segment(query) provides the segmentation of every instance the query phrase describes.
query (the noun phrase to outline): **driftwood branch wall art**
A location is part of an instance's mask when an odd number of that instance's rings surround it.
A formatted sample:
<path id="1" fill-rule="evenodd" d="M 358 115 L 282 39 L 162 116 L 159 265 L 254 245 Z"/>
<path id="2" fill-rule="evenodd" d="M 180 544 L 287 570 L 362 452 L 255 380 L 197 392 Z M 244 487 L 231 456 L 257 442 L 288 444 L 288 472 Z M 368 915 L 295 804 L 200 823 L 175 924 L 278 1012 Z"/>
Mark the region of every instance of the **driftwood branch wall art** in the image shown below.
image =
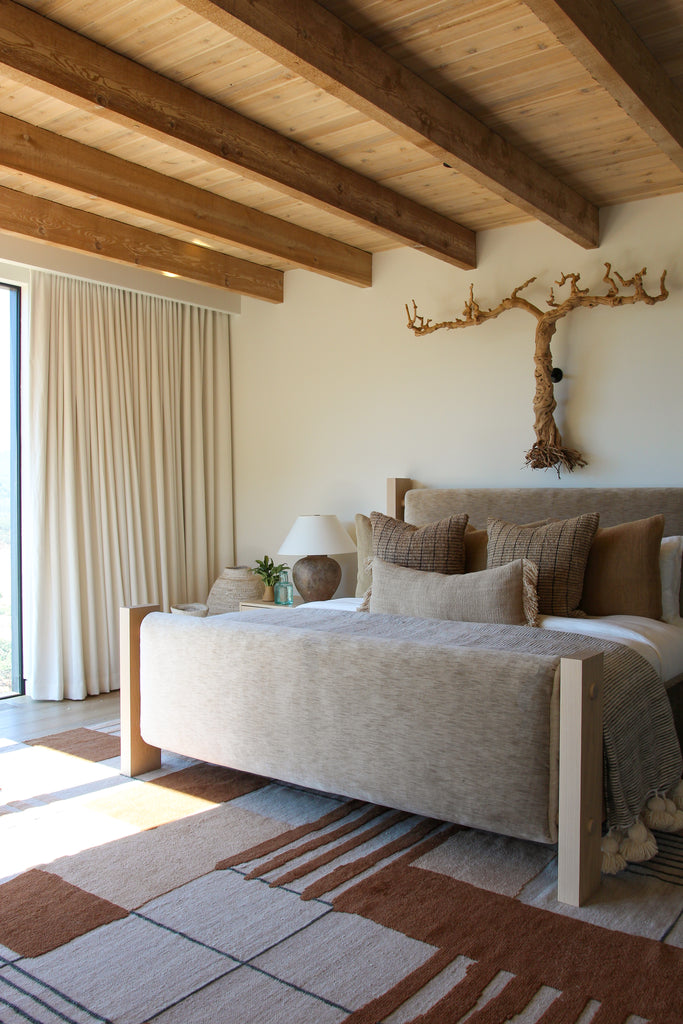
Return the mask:
<path id="1" fill-rule="evenodd" d="M 666 299 L 669 294 L 665 286 L 666 270 L 661 274 L 659 294 L 649 295 L 644 288 L 643 279 L 647 272 L 646 267 L 629 279 L 625 279 L 607 263 L 603 281 L 607 287 L 605 294 L 591 294 L 589 290 L 579 287 L 580 274 L 576 273 L 563 274 L 556 284 L 559 289 L 569 284 L 569 294 L 560 301 L 551 287 L 547 304 L 549 309 L 544 311 L 520 294 L 537 279 L 533 277 L 516 288 L 493 309 L 482 309 L 474 297 L 472 285 L 461 318 L 435 323 L 419 314 L 414 299 L 411 310 L 406 304 L 408 327 L 418 337 L 443 329 L 455 329 L 479 325 L 496 318 L 508 309 L 521 309 L 531 314 L 536 320 L 534 359 L 535 392 L 533 401 L 535 441 L 525 457 L 526 464 L 533 469 L 555 468 L 559 476 L 562 468 L 570 471 L 588 464 L 579 451 L 565 446 L 554 419 L 555 402 L 552 358 L 550 345 L 559 321 L 574 309 L 601 306 L 617 307 L 642 302 L 651 306 Z"/>

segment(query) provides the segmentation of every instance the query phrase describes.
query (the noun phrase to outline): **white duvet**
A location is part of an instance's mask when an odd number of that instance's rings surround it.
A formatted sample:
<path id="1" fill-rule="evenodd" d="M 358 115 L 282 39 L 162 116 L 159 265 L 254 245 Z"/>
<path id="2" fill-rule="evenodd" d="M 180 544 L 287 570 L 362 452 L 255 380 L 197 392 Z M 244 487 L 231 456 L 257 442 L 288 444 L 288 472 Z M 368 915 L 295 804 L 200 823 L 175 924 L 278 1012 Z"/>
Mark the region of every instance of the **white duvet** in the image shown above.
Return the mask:
<path id="1" fill-rule="evenodd" d="M 683 618 L 671 623 L 634 616 L 617 615 L 598 618 L 568 618 L 553 616 L 541 616 L 538 623 L 541 628 L 581 634 L 619 642 L 634 649 L 646 658 L 666 684 L 683 674 Z M 316 607 L 329 610 L 355 610 L 361 605 L 361 599 L 348 597 L 321 602 L 313 602 L 300 606 L 308 609 Z"/>

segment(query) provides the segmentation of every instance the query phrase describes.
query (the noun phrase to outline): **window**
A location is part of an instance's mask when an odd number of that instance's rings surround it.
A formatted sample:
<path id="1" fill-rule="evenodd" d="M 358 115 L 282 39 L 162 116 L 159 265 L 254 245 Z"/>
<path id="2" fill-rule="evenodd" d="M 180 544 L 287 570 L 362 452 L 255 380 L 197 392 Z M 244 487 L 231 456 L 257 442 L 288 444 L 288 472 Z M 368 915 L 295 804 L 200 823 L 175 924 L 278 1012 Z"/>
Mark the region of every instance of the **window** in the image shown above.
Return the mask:
<path id="1" fill-rule="evenodd" d="M 0 699 L 24 692 L 22 664 L 21 614 L 20 480 L 20 428 L 19 405 L 20 367 L 20 288 L 0 284 L 0 385 L 3 389 L 0 404 Z"/>

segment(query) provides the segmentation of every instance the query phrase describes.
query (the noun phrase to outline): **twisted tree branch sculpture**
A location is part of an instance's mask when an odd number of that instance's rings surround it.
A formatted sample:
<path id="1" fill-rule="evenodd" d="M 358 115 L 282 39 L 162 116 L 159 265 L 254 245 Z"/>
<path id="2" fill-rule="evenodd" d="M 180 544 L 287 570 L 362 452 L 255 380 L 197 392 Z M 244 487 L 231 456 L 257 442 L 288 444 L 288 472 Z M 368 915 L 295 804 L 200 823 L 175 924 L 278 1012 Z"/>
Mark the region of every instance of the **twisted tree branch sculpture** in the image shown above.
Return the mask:
<path id="1" fill-rule="evenodd" d="M 443 329 L 457 329 L 481 324 L 496 318 L 508 309 L 522 309 L 534 316 L 536 321 L 534 360 L 535 391 L 533 400 L 535 441 L 525 457 L 526 464 L 533 469 L 555 468 L 559 477 L 562 467 L 569 471 L 588 464 L 579 451 L 565 446 L 554 419 L 556 405 L 552 375 L 552 358 L 550 344 L 557 328 L 557 322 L 574 309 L 601 306 L 615 307 L 640 302 L 653 305 L 666 299 L 669 295 L 665 285 L 666 270 L 661 274 L 659 294 L 649 295 L 644 288 L 643 279 L 648 270 L 644 268 L 626 280 L 607 263 L 603 281 L 608 285 L 606 294 L 598 295 L 579 287 L 580 273 L 563 274 L 555 284 L 561 289 L 569 282 L 570 292 L 562 301 L 558 301 L 552 287 L 547 301 L 550 308 L 544 311 L 519 294 L 537 279 L 532 277 L 516 288 L 495 307 L 487 310 L 482 309 L 474 297 L 472 284 L 460 319 L 435 323 L 418 313 L 416 303 L 412 300 L 412 312 L 406 303 L 407 325 L 418 337 Z M 632 293 L 621 293 L 620 288 L 631 288 Z"/>

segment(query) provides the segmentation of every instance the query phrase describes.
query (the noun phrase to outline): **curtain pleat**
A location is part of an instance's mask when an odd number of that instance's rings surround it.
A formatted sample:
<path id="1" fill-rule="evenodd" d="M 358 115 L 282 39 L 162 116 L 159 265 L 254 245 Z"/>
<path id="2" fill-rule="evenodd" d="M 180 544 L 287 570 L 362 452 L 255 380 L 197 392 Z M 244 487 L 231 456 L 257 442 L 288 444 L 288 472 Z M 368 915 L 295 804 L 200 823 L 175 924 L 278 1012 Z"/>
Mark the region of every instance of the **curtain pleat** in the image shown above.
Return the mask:
<path id="1" fill-rule="evenodd" d="M 25 492 L 24 496 L 25 658 L 28 693 L 36 699 L 78 699 L 119 688 L 118 645 L 119 608 L 123 605 L 158 604 L 167 611 L 171 604 L 205 600 L 212 582 L 224 564 L 232 564 L 231 430 L 229 360 L 229 319 L 225 314 L 37 271 L 32 277 L 27 392 L 24 396 Z"/>

